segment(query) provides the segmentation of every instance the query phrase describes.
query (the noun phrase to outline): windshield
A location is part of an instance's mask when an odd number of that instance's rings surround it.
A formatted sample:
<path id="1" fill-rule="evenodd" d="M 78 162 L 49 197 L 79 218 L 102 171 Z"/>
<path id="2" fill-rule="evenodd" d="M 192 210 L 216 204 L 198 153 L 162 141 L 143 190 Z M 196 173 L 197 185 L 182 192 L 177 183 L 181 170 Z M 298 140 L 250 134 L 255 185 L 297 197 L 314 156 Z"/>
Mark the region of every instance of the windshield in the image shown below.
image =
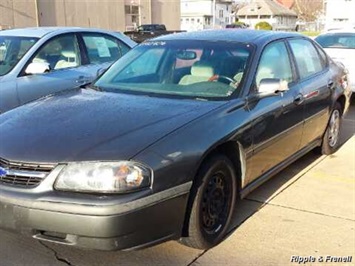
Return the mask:
<path id="1" fill-rule="evenodd" d="M 134 93 L 153 94 L 194 98 L 203 98 L 207 99 L 216 98 L 226 98 L 238 92 L 246 69 L 249 63 L 252 46 L 245 44 L 229 42 L 195 41 L 176 40 L 174 41 L 157 41 L 145 42 L 132 50 L 114 64 L 94 85 L 98 87 L 102 90 L 113 91 L 122 91 Z"/>
<path id="2" fill-rule="evenodd" d="M 351 49 L 355 49 L 355 33 L 332 33 L 334 34 L 329 34 L 318 36 L 315 40 L 324 48 L 338 48 Z"/>
<path id="3" fill-rule="evenodd" d="M 36 42 L 38 38 L 27 37 L 5 36 L 0 36 L 0 76 L 4 75 L 11 71 L 17 64 L 23 56 Z"/>

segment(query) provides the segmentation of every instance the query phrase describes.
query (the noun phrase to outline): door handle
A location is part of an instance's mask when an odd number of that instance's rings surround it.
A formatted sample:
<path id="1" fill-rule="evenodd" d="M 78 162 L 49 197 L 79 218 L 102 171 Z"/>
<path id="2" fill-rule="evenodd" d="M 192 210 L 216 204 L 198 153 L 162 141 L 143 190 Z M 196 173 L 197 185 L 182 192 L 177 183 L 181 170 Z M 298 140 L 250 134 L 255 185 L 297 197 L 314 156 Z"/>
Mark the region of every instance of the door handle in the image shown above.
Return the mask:
<path id="1" fill-rule="evenodd" d="M 299 105 L 303 103 L 304 102 L 304 98 L 303 93 L 302 95 L 301 93 L 297 95 L 294 99 L 294 101 L 293 99 L 294 104 Z"/>

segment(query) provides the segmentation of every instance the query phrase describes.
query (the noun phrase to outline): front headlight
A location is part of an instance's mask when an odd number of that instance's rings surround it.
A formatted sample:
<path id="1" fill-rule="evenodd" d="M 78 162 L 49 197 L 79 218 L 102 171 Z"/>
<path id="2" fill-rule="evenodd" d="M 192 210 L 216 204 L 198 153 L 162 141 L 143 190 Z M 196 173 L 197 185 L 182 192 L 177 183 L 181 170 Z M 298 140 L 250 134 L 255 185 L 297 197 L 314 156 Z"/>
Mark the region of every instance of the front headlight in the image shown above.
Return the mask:
<path id="1" fill-rule="evenodd" d="M 58 190 L 85 192 L 108 193 L 122 193 L 139 190 L 150 186 L 152 179 L 152 170 L 149 168 L 139 163 L 127 161 L 120 161 L 118 162 L 80 162 L 70 163 L 64 167 L 57 178 L 54 187 Z"/>

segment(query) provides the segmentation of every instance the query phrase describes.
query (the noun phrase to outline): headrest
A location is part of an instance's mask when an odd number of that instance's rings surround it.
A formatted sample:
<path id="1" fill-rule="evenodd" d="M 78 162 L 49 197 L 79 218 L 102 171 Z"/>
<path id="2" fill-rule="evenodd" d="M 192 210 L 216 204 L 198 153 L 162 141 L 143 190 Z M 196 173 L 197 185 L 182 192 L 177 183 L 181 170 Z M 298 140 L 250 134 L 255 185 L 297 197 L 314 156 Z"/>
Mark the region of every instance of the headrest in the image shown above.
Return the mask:
<path id="1" fill-rule="evenodd" d="M 62 52 L 61 50 L 61 54 L 63 57 L 70 58 L 76 58 L 76 55 L 74 51 L 64 50 Z"/>
<path id="2" fill-rule="evenodd" d="M 191 75 L 196 76 L 207 77 L 211 77 L 214 75 L 214 71 L 212 66 L 205 62 L 198 61 L 194 63 L 191 68 Z"/>

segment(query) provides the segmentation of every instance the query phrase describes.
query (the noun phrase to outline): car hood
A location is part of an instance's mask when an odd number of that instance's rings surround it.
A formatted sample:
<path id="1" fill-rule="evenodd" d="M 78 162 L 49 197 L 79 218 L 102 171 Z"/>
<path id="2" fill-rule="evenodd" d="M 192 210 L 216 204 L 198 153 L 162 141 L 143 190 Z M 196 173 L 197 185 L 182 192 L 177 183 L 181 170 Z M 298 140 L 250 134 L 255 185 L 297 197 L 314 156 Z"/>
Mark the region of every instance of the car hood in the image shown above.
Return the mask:
<path id="1" fill-rule="evenodd" d="M 193 100 L 171 99 L 95 91 L 84 89 L 47 97 L 0 115 L 0 158 L 12 161 L 25 162 L 52 163 L 91 160 L 128 160 L 147 147 L 176 129 L 223 104 L 223 102 L 210 102 Z"/>

